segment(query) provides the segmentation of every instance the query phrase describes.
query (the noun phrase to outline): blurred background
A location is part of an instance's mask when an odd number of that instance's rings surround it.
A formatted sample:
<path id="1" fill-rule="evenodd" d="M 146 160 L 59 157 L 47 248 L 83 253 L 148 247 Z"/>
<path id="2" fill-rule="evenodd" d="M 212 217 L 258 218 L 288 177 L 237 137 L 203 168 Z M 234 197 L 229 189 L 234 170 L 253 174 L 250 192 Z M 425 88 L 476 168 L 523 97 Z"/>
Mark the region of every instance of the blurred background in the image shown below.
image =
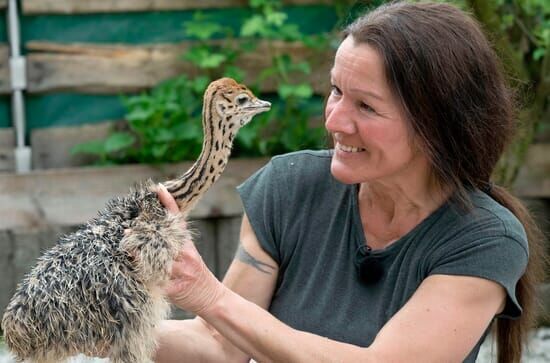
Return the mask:
<path id="1" fill-rule="evenodd" d="M 274 155 L 306 148 L 322 148 L 328 145 L 322 119 L 323 99 L 329 90 L 328 73 L 340 38 L 339 30 L 356 16 L 386 1 L 258 0 L 0 0 L 0 71 L 0 312 L 4 309 L 20 279 L 44 249 L 55 243 L 58 237 L 94 216 L 112 196 L 124 194 L 133 183 L 149 178 L 159 181 L 184 172 L 198 155 L 202 144 L 201 112 L 202 95 L 208 82 L 221 76 L 230 76 L 250 87 L 259 97 L 275 104 L 271 112 L 259 116 L 239 132 L 232 157 L 226 172 L 191 214 L 193 226 L 199 233 L 198 246 L 211 269 L 221 278 L 228 267 L 236 247 L 242 209 L 234 188 Z M 450 1 L 478 18 L 501 58 L 512 86 L 517 90 L 520 105 L 518 137 L 500 163 L 493 180 L 510 188 L 527 203 L 548 235 L 550 227 L 550 2 L 545 0 L 460 0 Z M 540 288 L 547 314 L 550 310 L 550 284 Z M 541 314 L 541 326 L 550 322 Z M 176 312 L 175 317 L 186 317 L 185 312 Z"/>

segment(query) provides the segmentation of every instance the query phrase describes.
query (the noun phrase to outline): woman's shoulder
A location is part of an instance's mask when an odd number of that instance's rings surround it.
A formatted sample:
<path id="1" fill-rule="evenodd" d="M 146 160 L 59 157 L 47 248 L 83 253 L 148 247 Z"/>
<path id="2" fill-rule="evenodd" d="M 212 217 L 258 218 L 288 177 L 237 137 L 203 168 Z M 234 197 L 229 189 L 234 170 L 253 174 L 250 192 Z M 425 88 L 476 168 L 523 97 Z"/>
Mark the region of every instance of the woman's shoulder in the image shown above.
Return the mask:
<path id="1" fill-rule="evenodd" d="M 300 151 L 292 152 L 275 156 L 271 158 L 271 163 L 275 164 L 280 168 L 299 171 L 319 170 L 319 168 L 326 167 L 330 167 L 330 163 L 332 156 L 332 150 L 302 150 Z"/>
<path id="2" fill-rule="evenodd" d="M 331 150 L 304 150 L 300 151 L 275 156 L 271 159 L 270 163 L 273 170 L 280 178 L 292 183 L 299 182 L 299 184 L 307 186 L 314 181 L 319 182 L 322 180 L 328 181 L 332 179 L 330 176 L 330 166 L 332 155 Z"/>
<path id="3" fill-rule="evenodd" d="M 524 227 L 515 215 L 508 209 L 493 199 L 488 195 L 479 191 L 470 191 L 471 204 L 470 208 L 463 210 L 459 207 L 451 207 L 447 217 L 449 222 L 445 228 L 448 235 L 459 235 L 468 240 L 475 241 L 491 239 L 500 239 L 513 240 L 526 251 L 528 250 L 526 233 Z"/>
<path id="4" fill-rule="evenodd" d="M 344 185 L 336 181 L 330 173 L 330 166 L 332 155 L 331 150 L 304 150 L 275 156 L 262 168 L 244 182 L 238 188 L 240 194 L 252 194 L 263 190 L 267 193 L 271 193 L 273 198 L 278 198 L 282 204 L 292 203 L 316 196 L 334 195 L 337 191 L 345 189 Z"/>

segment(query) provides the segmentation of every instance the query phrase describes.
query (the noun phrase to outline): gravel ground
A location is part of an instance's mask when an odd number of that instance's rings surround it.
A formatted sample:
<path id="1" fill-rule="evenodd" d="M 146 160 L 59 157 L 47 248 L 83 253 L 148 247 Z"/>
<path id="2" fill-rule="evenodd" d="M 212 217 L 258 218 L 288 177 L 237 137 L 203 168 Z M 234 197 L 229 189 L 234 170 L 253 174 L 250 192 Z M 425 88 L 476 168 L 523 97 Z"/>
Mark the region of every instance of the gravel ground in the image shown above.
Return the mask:
<path id="1" fill-rule="evenodd" d="M 521 362 L 528 363 L 546 363 L 550 362 L 550 328 L 544 328 L 538 329 L 530 342 L 528 351 L 525 354 Z M 493 353 L 495 350 L 487 339 L 483 345 L 477 360 L 477 363 L 489 363 L 496 362 L 496 360 Z M 83 356 L 79 356 L 70 360 L 66 363 L 108 363 L 109 359 L 97 359 L 87 358 Z M 0 363 L 14 363 L 14 361 L 5 350 L 4 346 L 0 344 Z"/>

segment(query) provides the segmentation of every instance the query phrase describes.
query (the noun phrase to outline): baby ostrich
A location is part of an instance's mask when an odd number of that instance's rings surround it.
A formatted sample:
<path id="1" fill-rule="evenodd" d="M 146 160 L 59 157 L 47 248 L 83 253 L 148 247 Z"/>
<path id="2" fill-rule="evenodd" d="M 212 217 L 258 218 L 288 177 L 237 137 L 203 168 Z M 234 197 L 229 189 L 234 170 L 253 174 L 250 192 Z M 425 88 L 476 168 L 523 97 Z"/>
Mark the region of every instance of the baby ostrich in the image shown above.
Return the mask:
<path id="1" fill-rule="evenodd" d="M 257 99 L 246 87 L 227 77 L 210 83 L 204 95 L 203 114 L 204 141 L 201 155 L 191 168 L 179 178 L 164 183 L 177 202 L 182 213 L 178 216 L 170 215 L 159 202 L 152 181 L 140 185 L 128 195 L 110 200 L 103 211 L 76 232 L 62 237 L 56 245 L 41 256 L 37 264 L 19 285 L 3 316 L 2 325 L 6 343 L 18 362 L 59 362 L 79 353 L 94 356 L 107 352 L 113 363 L 134 363 L 149 362 L 155 348 L 153 329 L 169 312 L 169 304 L 163 295 L 161 286 L 168 281 L 171 262 L 175 257 L 183 242 L 190 239 L 190 233 L 182 228 L 182 220 L 203 194 L 218 178 L 227 164 L 233 140 L 239 128 L 249 122 L 253 116 L 270 109 L 270 103 Z"/>

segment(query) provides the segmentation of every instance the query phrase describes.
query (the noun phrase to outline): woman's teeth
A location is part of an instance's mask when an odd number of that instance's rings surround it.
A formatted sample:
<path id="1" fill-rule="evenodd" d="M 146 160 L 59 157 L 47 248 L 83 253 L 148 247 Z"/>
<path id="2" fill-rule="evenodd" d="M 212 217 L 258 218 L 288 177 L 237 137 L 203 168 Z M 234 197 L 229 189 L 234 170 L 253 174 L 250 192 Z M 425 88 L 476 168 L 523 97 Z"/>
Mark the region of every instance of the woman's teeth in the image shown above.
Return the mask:
<path id="1" fill-rule="evenodd" d="M 358 152 L 365 151 L 365 149 L 352 146 L 349 146 L 338 143 L 337 145 L 339 149 L 345 152 Z"/>

